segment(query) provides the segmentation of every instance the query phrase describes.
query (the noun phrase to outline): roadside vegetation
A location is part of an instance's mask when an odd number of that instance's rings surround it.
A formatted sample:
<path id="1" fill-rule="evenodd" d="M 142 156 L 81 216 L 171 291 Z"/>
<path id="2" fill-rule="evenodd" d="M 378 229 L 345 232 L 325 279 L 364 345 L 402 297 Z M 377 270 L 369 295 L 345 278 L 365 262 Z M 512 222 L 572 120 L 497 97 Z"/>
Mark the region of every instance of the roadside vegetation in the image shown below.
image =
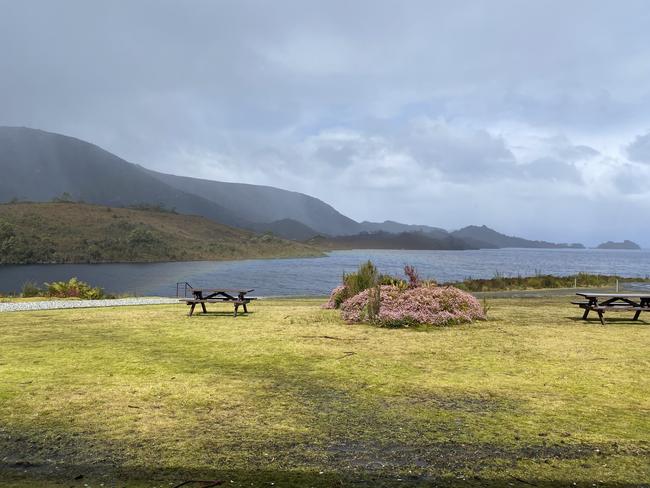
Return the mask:
<path id="1" fill-rule="evenodd" d="M 0 315 L 0 480 L 8 487 L 174 486 L 191 479 L 220 480 L 232 487 L 526 486 L 641 487 L 650 479 L 650 425 L 647 420 L 650 409 L 650 328 L 647 322 L 613 321 L 606 327 L 579 320 L 579 312 L 564 299 L 494 299 L 488 321 L 450 327 L 387 330 L 361 324 L 347 325 L 336 310 L 322 310 L 320 300 L 259 300 L 248 314 L 234 319 L 230 310 L 187 318 L 185 305 L 5 313 Z"/>
<path id="2" fill-rule="evenodd" d="M 72 202 L 63 199 L 52 203 L 24 203 L 0 204 L 0 264 L 70 263 L 137 262 L 210 260 L 224 260 L 257 258 L 320 256 L 321 251 L 307 245 L 281 239 L 270 234 L 260 235 L 216 223 L 203 217 L 178 214 L 161 206 L 143 205 L 133 208 L 116 208 Z"/>
<path id="3" fill-rule="evenodd" d="M 94 287 L 74 277 L 67 281 L 61 281 L 49 283 L 44 283 L 42 287 L 32 282 L 28 282 L 23 285 L 21 296 L 23 298 L 45 297 L 52 298 L 74 298 L 90 300 L 94 300 L 108 298 L 115 298 L 111 295 L 107 295 L 101 287 Z"/>
<path id="4" fill-rule="evenodd" d="M 493 278 L 487 279 L 478 279 L 468 278 L 460 282 L 452 282 L 448 284 L 463 290 L 471 292 L 546 289 L 567 288 L 614 287 L 618 281 L 620 284 L 636 282 L 650 283 L 650 277 L 624 277 L 613 275 L 604 275 L 581 273 L 573 275 L 559 276 L 538 273 L 533 276 L 523 276 L 509 277 L 497 272 Z"/>

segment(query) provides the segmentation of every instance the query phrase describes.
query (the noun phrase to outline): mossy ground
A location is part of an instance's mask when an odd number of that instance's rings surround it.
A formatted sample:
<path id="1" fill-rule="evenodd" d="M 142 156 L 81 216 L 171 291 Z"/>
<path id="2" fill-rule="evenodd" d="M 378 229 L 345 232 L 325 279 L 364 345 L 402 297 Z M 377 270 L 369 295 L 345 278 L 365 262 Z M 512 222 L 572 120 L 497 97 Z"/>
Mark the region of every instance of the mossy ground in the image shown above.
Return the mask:
<path id="1" fill-rule="evenodd" d="M 580 313 L 566 298 L 491 299 L 488 321 L 448 328 L 392 330 L 342 323 L 337 311 L 319 309 L 322 299 L 264 300 L 253 304 L 251 315 L 232 318 L 231 311 L 187 318 L 184 305 L 5 313 L 0 316 L 0 486 L 35 486 L 172 486 L 190 479 L 222 479 L 226 486 L 639 486 L 650 485 L 650 324 L 613 319 L 606 327 L 578 320 Z"/>

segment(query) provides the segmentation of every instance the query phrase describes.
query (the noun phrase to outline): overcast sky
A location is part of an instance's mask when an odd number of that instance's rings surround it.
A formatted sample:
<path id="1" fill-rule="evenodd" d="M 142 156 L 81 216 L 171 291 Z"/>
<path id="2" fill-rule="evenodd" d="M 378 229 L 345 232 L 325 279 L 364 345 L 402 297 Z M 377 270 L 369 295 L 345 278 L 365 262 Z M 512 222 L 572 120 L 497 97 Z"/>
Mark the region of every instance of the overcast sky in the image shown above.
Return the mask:
<path id="1" fill-rule="evenodd" d="M 631 238 L 650 248 L 650 61 L 650 3 L 646 1 L 354 1 L 179 1 L 0 0 L 0 125 L 26 126 L 67 134 L 93 142 L 130 161 L 159 171 L 219 180 L 266 184 L 315 195 L 356 220 L 394 220 L 455 228 L 474 223 L 526 237 L 594 244 L 608 238 Z"/>

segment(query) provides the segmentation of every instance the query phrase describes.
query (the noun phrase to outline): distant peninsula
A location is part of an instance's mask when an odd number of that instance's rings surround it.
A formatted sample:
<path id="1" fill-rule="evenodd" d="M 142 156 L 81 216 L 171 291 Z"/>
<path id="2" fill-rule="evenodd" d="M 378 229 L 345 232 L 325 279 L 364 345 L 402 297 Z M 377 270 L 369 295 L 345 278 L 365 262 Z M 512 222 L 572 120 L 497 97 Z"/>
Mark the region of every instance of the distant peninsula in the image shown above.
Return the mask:
<path id="1" fill-rule="evenodd" d="M 642 248 L 638 244 L 632 241 L 628 240 L 624 240 L 623 242 L 617 242 L 609 241 L 602 243 L 597 246 L 597 249 L 611 249 L 632 250 L 639 250 Z"/>
<path id="2" fill-rule="evenodd" d="M 200 216 L 183 215 L 155 208 L 118 208 L 78 203 L 61 202 L 57 203 L 24 203 L 0 205 L 0 264 L 82 263 L 153 262 L 299 257 L 323 256 L 319 249 L 300 243 L 283 239 L 270 234 L 258 235 L 252 232 L 223 225 Z"/>

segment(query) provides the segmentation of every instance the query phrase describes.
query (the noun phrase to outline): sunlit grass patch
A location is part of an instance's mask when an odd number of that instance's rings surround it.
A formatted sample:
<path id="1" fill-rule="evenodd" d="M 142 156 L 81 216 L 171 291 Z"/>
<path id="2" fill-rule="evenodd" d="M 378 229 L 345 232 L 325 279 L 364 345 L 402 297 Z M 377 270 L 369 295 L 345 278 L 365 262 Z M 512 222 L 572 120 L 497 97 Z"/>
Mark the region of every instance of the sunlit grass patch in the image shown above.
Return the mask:
<path id="1" fill-rule="evenodd" d="M 492 300 L 489 321 L 450 327 L 395 330 L 343 323 L 337 311 L 320 309 L 321 300 L 268 300 L 255 303 L 249 316 L 211 315 L 188 318 L 183 305 L 24 312 L 0 315 L 0 475 L 18 486 L 51 484 L 65 486 L 99 485 L 160 486 L 197 477 L 221 478 L 236 486 L 329 486 L 341 482 L 368 486 L 436 484 L 528 483 L 634 486 L 650 480 L 650 422 L 650 325 L 616 320 L 606 327 L 577 320 L 580 312 L 563 299 L 543 299 Z"/>

